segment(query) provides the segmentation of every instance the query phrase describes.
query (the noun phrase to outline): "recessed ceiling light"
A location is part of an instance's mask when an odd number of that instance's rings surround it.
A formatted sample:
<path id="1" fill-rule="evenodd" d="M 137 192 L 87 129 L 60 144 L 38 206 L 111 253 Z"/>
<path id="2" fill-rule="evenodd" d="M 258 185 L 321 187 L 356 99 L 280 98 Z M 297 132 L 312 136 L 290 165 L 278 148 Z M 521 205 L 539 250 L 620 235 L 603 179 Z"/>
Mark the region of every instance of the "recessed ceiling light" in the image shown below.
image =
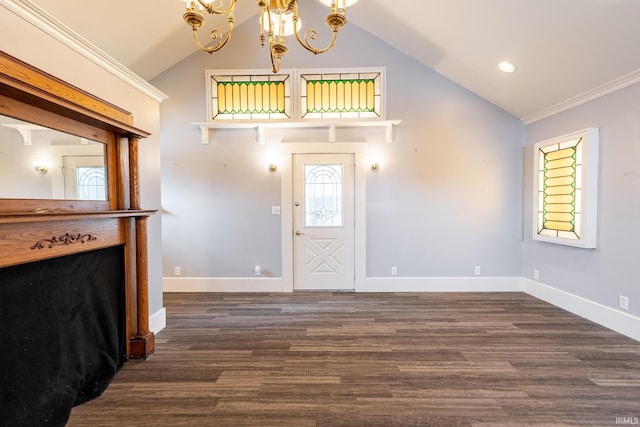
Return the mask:
<path id="1" fill-rule="evenodd" d="M 512 73 L 516 71 L 517 67 L 511 63 L 507 61 L 502 61 L 498 66 L 498 68 L 502 71 L 506 73 Z"/>

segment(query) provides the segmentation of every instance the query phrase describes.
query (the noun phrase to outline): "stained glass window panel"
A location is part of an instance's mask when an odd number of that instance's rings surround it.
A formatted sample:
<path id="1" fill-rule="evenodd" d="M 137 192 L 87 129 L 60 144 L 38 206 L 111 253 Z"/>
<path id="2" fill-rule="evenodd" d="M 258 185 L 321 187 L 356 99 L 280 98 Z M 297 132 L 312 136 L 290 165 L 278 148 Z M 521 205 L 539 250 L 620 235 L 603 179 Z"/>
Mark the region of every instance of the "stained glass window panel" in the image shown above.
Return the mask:
<path id="1" fill-rule="evenodd" d="M 382 72 L 367 72 L 365 73 L 334 73 L 304 74 L 300 75 L 301 105 L 301 116 L 308 119 L 319 118 L 381 118 L 383 114 L 382 109 Z"/>
<path id="2" fill-rule="evenodd" d="M 305 227 L 342 227 L 344 222 L 343 213 L 343 168 L 342 164 L 306 164 L 304 169 L 305 175 Z"/>
<path id="3" fill-rule="evenodd" d="M 582 138 L 546 146 L 539 149 L 538 176 L 538 234 L 573 239 L 579 239 L 581 230 L 579 216 L 581 212 L 582 146 Z"/>
<path id="4" fill-rule="evenodd" d="M 209 121 L 220 120 L 247 120 L 286 119 L 291 117 L 291 105 L 290 82 L 289 74 L 257 74 L 243 75 L 239 74 L 219 75 L 208 71 L 211 99 L 209 117 Z"/>

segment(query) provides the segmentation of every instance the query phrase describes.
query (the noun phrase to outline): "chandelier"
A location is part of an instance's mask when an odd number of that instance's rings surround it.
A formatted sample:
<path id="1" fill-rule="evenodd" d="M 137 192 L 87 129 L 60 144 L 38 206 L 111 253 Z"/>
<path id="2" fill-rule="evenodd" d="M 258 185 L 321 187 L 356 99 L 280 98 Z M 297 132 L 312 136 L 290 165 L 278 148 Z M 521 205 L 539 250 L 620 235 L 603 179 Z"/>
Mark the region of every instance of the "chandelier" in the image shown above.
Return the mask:
<path id="1" fill-rule="evenodd" d="M 338 31 L 347 24 L 346 8 L 359 0 L 317 0 L 321 3 L 329 7 L 331 12 L 326 16 L 325 22 L 332 32 L 332 39 L 326 47 L 320 48 L 312 46 L 312 42 L 318 38 L 318 32 L 312 28 L 305 32 L 302 38 L 299 33 L 301 22 L 298 10 L 298 0 L 257 0 L 257 4 L 260 8 L 260 41 L 263 48 L 268 41 L 273 73 L 277 73 L 280 68 L 281 59 L 288 51 L 285 41 L 285 37 L 294 34 L 297 41 L 307 50 L 317 55 L 329 51 L 335 44 Z M 208 3 L 202 0 L 185 0 L 187 9 L 183 16 L 184 21 L 192 27 L 195 43 L 201 50 L 212 54 L 224 48 L 229 41 L 235 24 L 234 11 L 236 0 L 214 0 Z M 210 33 L 210 39 L 215 44 L 208 46 L 203 45 L 198 36 L 198 30 L 205 24 L 204 11 L 211 15 L 227 15 L 228 27 L 225 36 L 220 29 L 213 29 Z"/>

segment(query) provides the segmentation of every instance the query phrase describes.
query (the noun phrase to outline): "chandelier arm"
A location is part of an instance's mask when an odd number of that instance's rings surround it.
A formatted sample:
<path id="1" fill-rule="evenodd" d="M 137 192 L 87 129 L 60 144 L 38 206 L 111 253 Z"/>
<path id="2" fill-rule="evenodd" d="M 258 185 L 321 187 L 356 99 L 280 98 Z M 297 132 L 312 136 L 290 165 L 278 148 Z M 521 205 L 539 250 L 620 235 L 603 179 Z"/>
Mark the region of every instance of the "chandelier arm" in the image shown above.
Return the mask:
<path id="1" fill-rule="evenodd" d="M 217 14 L 224 15 L 233 13 L 235 6 L 237 0 L 231 0 L 229 5 L 226 9 L 222 7 L 216 9 L 213 5 L 213 2 L 207 3 L 203 0 L 197 0 L 207 12 L 211 14 Z"/>
<path id="2" fill-rule="evenodd" d="M 328 51 L 336 44 L 338 30 L 332 30 L 332 39 L 329 44 L 325 47 L 321 49 L 311 46 L 309 39 L 316 40 L 318 36 L 318 32 L 314 29 L 310 29 L 305 32 L 304 37 L 304 41 L 300 36 L 297 30 L 294 32 L 296 39 L 299 43 L 302 46 L 309 51 L 317 55 Z"/>
<path id="3" fill-rule="evenodd" d="M 278 73 L 280 69 L 281 62 L 281 58 L 279 58 L 275 57 L 274 53 L 272 48 L 269 49 L 270 53 L 270 57 L 272 65 L 272 72 L 274 73 Z"/>
<path id="4" fill-rule="evenodd" d="M 229 25 L 226 37 L 222 40 L 222 31 L 218 29 L 211 30 L 210 37 L 214 41 L 219 38 L 218 43 L 214 46 L 205 46 L 199 41 L 198 34 L 198 29 L 194 27 L 193 31 L 194 39 L 197 46 L 202 50 L 208 53 L 212 54 L 222 49 L 230 40 L 234 25 L 235 20 L 234 20 L 233 16 L 229 16 Z"/>

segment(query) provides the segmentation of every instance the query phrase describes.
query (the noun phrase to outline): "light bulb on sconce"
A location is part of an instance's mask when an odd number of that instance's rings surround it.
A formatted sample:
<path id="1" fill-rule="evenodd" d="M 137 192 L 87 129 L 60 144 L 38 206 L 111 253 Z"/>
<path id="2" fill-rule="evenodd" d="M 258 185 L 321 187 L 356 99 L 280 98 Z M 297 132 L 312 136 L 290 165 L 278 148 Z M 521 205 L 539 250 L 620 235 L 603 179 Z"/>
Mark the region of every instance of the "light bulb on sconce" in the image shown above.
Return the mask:
<path id="1" fill-rule="evenodd" d="M 275 173 L 277 170 L 278 169 L 276 164 L 270 163 L 272 164 L 269 164 L 268 168 L 269 172 Z"/>
<path id="2" fill-rule="evenodd" d="M 379 170 L 380 169 L 380 165 L 377 163 L 372 163 L 370 166 L 371 170 L 374 171 L 374 172 Z"/>
<path id="3" fill-rule="evenodd" d="M 36 172 L 40 174 L 46 174 L 48 171 L 48 166 L 43 161 L 39 160 L 35 160 L 33 163 L 33 166 Z"/>

